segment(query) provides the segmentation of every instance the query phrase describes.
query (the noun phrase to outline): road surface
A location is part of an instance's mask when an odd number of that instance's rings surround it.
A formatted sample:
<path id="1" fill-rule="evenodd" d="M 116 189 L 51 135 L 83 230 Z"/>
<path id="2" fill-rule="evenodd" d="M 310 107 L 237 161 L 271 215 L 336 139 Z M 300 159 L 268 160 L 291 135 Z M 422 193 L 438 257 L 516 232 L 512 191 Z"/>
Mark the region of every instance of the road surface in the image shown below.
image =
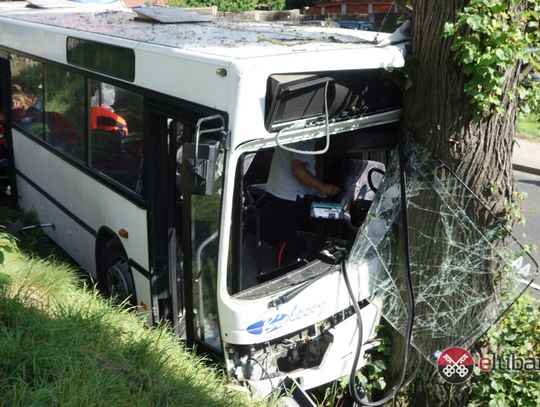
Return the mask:
<path id="1" fill-rule="evenodd" d="M 526 192 L 528 196 L 524 201 L 522 209 L 526 218 L 526 225 L 517 224 L 514 228 L 514 236 L 523 244 L 533 244 L 537 246 L 537 251 L 531 254 L 540 265 L 540 176 L 518 171 L 514 171 L 517 190 L 521 192 Z M 540 290 L 540 276 L 537 276 L 534 283 Z M 537 290 L 536 295 L 540 294 Z"/>

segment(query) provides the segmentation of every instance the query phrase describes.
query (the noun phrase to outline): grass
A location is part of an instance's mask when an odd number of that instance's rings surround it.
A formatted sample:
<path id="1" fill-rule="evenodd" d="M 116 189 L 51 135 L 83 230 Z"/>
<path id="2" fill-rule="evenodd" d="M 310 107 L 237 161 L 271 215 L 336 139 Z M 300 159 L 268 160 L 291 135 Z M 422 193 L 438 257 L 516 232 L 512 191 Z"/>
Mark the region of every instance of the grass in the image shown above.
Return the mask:
<path id="1" fill-rule="evenodd" d="M 531 114 L 527 115 L 519 115 L 516 123 L 518 136 L 525 139 L 536 141 L 540 141 L 540 114 Z"/>
<path id="2" fill-rule="evenodd" d="M 183 346 L 170 330 L 163 326 L 147 328 L 140 317 L 102 297 L 94 288 L 82 279 L 73 265 L 58 257 L 58 249 L 54 249 L 41 232 L 31 232 L 18 239 L 5 233 L 0 234 L 0 249 L 5 255 L 0 271 L 0 395 L 0 406 L 248 406 L 256 404 L 246 396 L 232 389 L 222 371 L 212 367 Z M 13 218 L 17 213 L 0 207 L 0 219 Z"/>

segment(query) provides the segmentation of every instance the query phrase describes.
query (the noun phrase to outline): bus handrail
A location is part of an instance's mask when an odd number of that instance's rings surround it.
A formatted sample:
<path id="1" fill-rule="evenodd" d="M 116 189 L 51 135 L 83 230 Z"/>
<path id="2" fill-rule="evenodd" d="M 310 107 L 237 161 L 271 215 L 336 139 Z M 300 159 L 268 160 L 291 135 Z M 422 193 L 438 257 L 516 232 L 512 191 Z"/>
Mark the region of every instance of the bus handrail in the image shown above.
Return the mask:
<path id="1" fill-rule="evenodd" d="M 217 114 L 198 119 L 196 126 L 195 143 L 195 149 L 194 166 L 196 170 L 198 167 L 199 140 L 201 135 L 204 134 L 216 132 L 225 132 L 225 123 L 224 118 L 219 114 Z M 220 120 L 222 124 L 220 127 L 201 130 L 202 123 L 208 122 L 214 120 Z"/>

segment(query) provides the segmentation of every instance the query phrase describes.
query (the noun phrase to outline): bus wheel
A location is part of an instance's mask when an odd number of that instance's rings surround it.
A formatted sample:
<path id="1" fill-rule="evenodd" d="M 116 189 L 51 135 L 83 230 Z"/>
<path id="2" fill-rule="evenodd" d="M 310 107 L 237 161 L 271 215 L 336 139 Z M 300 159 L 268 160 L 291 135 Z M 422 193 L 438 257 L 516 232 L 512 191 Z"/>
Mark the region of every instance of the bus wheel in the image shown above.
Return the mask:
<path id="1" fill-rule="evenodd" d="M 114 241 L 110 241 L 106 246 L 104 263 L 105 279 L 105 285 L 107 294 L 114 298 L 118 303 L 124 303 L 128 305 L 136 305 L 135 292 L 133 280 L 128 261 L 124 252 L 119 244 Z"/>

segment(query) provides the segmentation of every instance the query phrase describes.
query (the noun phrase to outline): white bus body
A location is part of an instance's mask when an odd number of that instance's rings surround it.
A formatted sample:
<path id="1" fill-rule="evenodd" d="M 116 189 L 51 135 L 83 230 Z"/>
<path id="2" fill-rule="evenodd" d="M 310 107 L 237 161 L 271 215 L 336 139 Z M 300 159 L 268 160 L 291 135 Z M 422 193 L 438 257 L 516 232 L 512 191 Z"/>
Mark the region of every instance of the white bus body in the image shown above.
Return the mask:
<path id="1" fill-rule="evenodd" d="M 258 209 L 246 202 L 248 163 L 255 153 L 276 148 L 276 136 L 283 127 L 294 125 L 280 135 L 284 142 L 324 138 L 327 119 L 332 153 L 324 165 L 338 176 L 342 169 L 332 164 L 346 158 L 352 144 L 359 158 L 385 162 L 391 143 L 383 140 L 400 118 L 398 96 L 373 109 L 393 69 L 404 66 L 403 44 L 376 45 L 389 35 L 332 28 L 260 23 L 230 22 L 219 19 L 201 23 L 156 25 L 134 20 L 134 12 L 122 8 L 106 9 L 80 6 L 69 9 L 32 10 L 19 3 L 0 3 L 0 58 L 4 82 L 2 101 L 7 105 L 24 80 L 38 77 L 33 84 L 45 104 L 37 135 L 26 129 L 14 110 L 7 117 L 15 168 L 18 205 L 25 211 L 35 211 L 40 221 L 55 224 L 46 233 L 111 292 L 130 295 L 151 323 L 170 318 L 185 341 L 224 357 L 229 375 L 268 394 L 286 376 L 294 377 L 306 388 L 312 388 L 348 374 L 356 344 L 356 319 L 338 268 L 311 257 L 293 270 L 278 272 L 266 282 L 252 282 L 263 275 L 245 263 L 256 258 L 261 272 L 262 254 L 248 251 L 247 244 L 255 237 L 248 223 L 259 220 Z M 339 100 L 341 90 L 357 99 L 354 105 L 343 95 L 343 107 L 332 105 L 333 115 L 316 114 L 287 117 L 289 110 L 269 111 L 281 100 L 270 84 L 281 76 L 308 82 L 312 77 L 331 83 L 334 101 Z M 91 97 L 104 98 L 107 85 L 116 91 L 115 113 L 126 118 L 128 129 L 109 155 L 117 157 L 112 164 L 97 146 L 100 137 L 120 132 L 118 123 L 109 131 L 94 127 Z M 367 273 L 355 273 L 350 276 L 362 306 L 365 342 L 373 337 L 380 313 L 377 304 L 367 302 Z M 216 191 L 195 192 L 198 174 L 191 148 L 208 151 L 207 172 L 215 171 Z M 63 115 L 82 128 L 69 130 L 78 135 L 67 148 L 55 133 L 51 114 Z M 100 45 L 119 48 L 126 56 L 125 65 L 115 66 L 113 51 L 111 63 L 84 58 Z M 72 91 L 81 101 L 62 111 L 60 83 L 70 90 L 75 80 L 81 83 L 80 91 Z M 361 145 L 366 129 L 384 141 L 372 147 Z M 197 129 L 220 128 L 222 119 L 224 126 L 196 144 Z M 196 127 L 199 119 L 215 115 L 222 118 Z M 314 85 L 313 98 L 321 105 L 321 88 Z M 312 281 L 288 299 L 282 297 L 308 281 Z M 127 155 L 129 167 L 116 169 Z M 394 88 L 387 88 L 390 96 L 399 94 Z M 220 156 L 214 160 L 208 158 L 214 150 Z M 130 141 L 136 148 L 125 153 Z M 370 102 L 359 102 L 368 93 Z M 136 177 L 133 168 L 141 169 Z"/>

